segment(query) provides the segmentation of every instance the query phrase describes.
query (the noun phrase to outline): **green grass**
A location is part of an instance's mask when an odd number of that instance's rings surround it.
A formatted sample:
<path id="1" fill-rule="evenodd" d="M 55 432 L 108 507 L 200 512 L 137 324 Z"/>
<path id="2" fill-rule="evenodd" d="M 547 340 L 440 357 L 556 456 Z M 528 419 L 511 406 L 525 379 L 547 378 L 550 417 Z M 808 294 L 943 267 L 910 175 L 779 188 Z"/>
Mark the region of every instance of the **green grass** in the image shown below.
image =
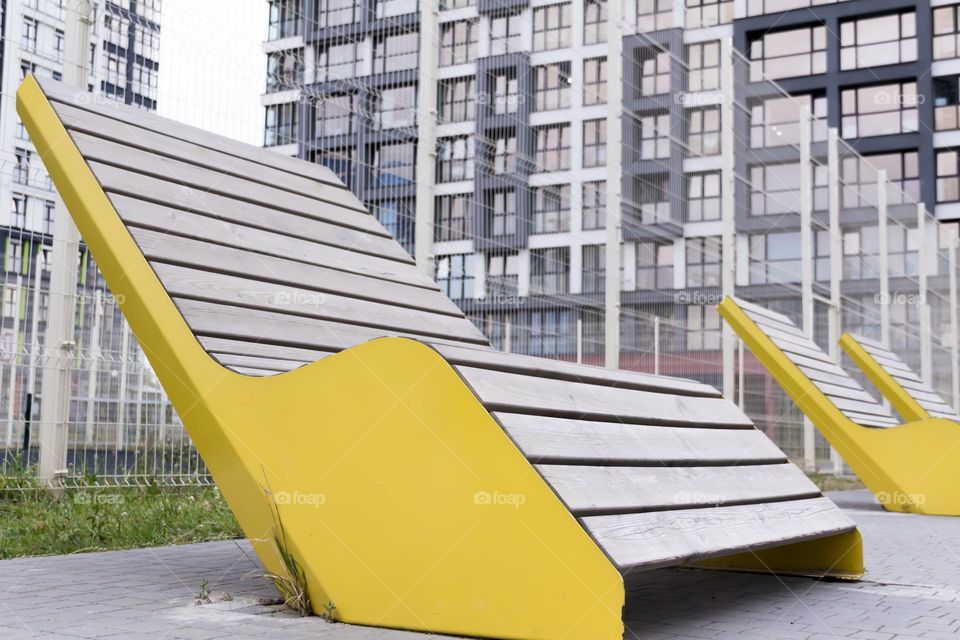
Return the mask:
<path id="1" fill-rule="evenodd" d="M 124 488 L 116 487 L 91 489 L 77 488 L 65 489 L 58 498 L 40 488 L 26 474 L 13 478 L 0 478 L 0 559 L 30 556 L 113 550 L 229 539 L 243 537 L 240 528 L 216 487 L 172 487 L 153 486 Z"/>
<path id="2" fill-rule="evenodd" d="M 860 480 L 854 476 L 837 476 L 821 474 L 808 474 L 811 480 L 819 487 L 821 491 L 828 491 L 849 490 L 862 489 L 865 487 Z"/>

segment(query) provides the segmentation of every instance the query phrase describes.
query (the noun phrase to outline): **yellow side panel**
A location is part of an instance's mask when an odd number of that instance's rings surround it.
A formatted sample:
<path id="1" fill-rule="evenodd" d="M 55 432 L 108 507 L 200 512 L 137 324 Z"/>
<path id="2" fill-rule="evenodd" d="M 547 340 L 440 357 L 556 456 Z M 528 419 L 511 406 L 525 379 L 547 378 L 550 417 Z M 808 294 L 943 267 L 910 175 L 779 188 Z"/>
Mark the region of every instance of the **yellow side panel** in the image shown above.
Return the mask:
<path id="1" fill-rule="evenodd" d="M 304 569 L 316 611 L 332 600 L 341 621 L 462 635 L 528 639 L 601 640 L 622 638 L 623 578 L 454 371 L 433 349 L 412 341 L 393 338 L 377 340 L 288 373 L 268 378 L 243 377 L 219 366 L 202 349 L 122 223 L 35 81 L 28 77 L 18 93 L 18 111 L 81 232 L 188 431 L 262 561 L 270 571 L 282 572 L 272 540 L 277 530 L 274 503 L 287 536 L 288 548 Z"/>

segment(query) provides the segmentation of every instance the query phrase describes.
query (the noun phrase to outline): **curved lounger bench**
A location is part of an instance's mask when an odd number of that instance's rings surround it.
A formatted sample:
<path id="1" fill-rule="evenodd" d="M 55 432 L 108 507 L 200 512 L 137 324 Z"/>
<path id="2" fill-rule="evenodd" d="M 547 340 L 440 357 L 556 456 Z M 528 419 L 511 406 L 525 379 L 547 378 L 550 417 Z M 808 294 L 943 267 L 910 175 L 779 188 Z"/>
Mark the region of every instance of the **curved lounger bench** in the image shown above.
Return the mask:
<path id="1" fill-rule="evenodd" d="M 621 637 L 625 583 L 642 569 L 705 562 L 709 566 L 851 577 L 862 573 L 861 544 L 854 525 L 737 408 L 709 387 L 696 382 L 607 370 L 497 352 L 354 197 L 327 170 L 113 104 L 94 106 L 54 83 L 27 78 L 18 93 L 18 110 L 86 242 L 196 445 L 265 566 L 282 573 L 272 539 L 282 522 L 288 549 L 302 567 L 317 610 L 332 601 L 342 621 L 472 636 L 601 640 Z"/>
<path id="2" fill-rule="evenodd" d="M 812 341 L 807 338 L 789 318 L 754 304 L 727 297 L 719 306 L 720 313 L 752 352 L 864 483 L 888 510 L 940 515 L 960 515 L 960 431 L 955 423 L 941 418 L 927 418 L 900 425 L 894 417 Z"/>
<path id="3" fill-rule="evenodd" d="M 840 345 L 857 366 L 903 418 L 912 421 L 933 418 L 941 418 L 960 423 L 960 418 L 954 409 L 945 402 L 941 395 L 919 377 L 892 351 L 876 341 L 846 333 L 839 340 Z"/>

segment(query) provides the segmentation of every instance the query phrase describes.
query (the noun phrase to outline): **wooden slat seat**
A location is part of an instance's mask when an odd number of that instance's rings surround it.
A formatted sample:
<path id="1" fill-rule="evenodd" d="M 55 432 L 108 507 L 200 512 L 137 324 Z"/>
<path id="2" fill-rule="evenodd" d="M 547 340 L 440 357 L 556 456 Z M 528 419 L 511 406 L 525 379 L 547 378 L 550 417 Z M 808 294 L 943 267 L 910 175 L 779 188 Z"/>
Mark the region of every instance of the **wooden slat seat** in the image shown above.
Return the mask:
<path id="1" fill-rule="evenodd" d="M 327 170 L 115 105 L 93 105 L 75 98 L 56 83 L 28 80 L 20 111 L 109 285 L 127 298 L 122 308 L 188 428 L 261 557 L 270 566 L 269 519 L 259 507 L 266 493 L 319 491 L 330 497 L 330 508 L 311 512 L 281 508 L 314 590 L 334 596 L 348 620 L 472 636 L 612 638 L 609 602 L 590 615 L 564 613 L 585 589 L 622 604 L 624 576 L 634 569 L 720 558 L 752 548 L 774 569 L 852 576 L 862 571 L 857 529 L 735 405 L 704 383 L 498 352 L 391 236 Z M 517 512 L 479 509 L 473 501 L 511 488 Z M 431 586 L 402 607 L 394 607 L 396 594 L 408 591 L 415 571 Z M 392 594 L 353 563 L 353 556 L 377 565 Z M 513 607 L 520 593 L 536 593 L 550 608 Z M 846 387 L 836 396 L 859 410 L 867 397 Z M 763 554 L 767 548 L 796 549 L 797 562 Z M 459 574 L 433 555 L 446 544 Z M 736 558 L 731 567 L 756 568 L 752 562 Z M 342 534 L 351 546 L 347 554 L 335 540 Z M 440 562 L 428 572 L 416 559 Z"/>
<path id="2" fill-rule="evenodd" d="M 841 337 L 840 344 L 855 363 L 893 406 L 906 420 L 921 420 L 927 418 L 941 418 L 960 423 L 960 415 L 944 400 L 942 396 L 920 378 L 896 353 L 877 342 L 860 336 L 846 334 Z"/>

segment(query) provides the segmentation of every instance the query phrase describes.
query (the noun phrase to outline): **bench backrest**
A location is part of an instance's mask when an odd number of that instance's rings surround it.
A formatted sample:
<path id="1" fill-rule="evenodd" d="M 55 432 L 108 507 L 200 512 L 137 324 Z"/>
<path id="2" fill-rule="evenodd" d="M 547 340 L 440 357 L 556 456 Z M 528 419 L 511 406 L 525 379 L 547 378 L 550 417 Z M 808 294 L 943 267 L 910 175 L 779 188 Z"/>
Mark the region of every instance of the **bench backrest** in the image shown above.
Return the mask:
<path id="1" fill-rule="evenodd" d="M 747 316 L 830 402 L 850 420 L 863 426 L 874 427 L 891 427 L 899 424 L 890 411 L 864 390 L 862 386 L 810 339 L 786 316 L 746 301 L 735 298 L 734 302 Z"/>
<path id="2" fill-rule="evenodd" d="M 93 105 L 54 81 L 38 79 L 49 101 L 150 264 L 200 343 L 221 364 L 250 375 L 273 374 L 289 357 L 289 348 L 308 347 L 314 359 L 387 334 L 447 342 L 488 345 L 487 339 L 352 194 L 327 168 L 256 149 L 194 128 L 106 102 Z M 258 346 L 257 356 L 246 355 L 245 344 Z"/>
<path id="3" fill-rule="evenodd" d="M 874 384 L 880 389 L 904 418 L 910 420 L 920 420 L 928 417 L 949 419 L 955 421 L 960 421 L 960 417 L 954 409 L 946 403 L 942 396 L 923 380 L 891 350 L 885 347 L 880 343 L 861 336 L 846 334 L 840 340 L 841 346 Z"/>

